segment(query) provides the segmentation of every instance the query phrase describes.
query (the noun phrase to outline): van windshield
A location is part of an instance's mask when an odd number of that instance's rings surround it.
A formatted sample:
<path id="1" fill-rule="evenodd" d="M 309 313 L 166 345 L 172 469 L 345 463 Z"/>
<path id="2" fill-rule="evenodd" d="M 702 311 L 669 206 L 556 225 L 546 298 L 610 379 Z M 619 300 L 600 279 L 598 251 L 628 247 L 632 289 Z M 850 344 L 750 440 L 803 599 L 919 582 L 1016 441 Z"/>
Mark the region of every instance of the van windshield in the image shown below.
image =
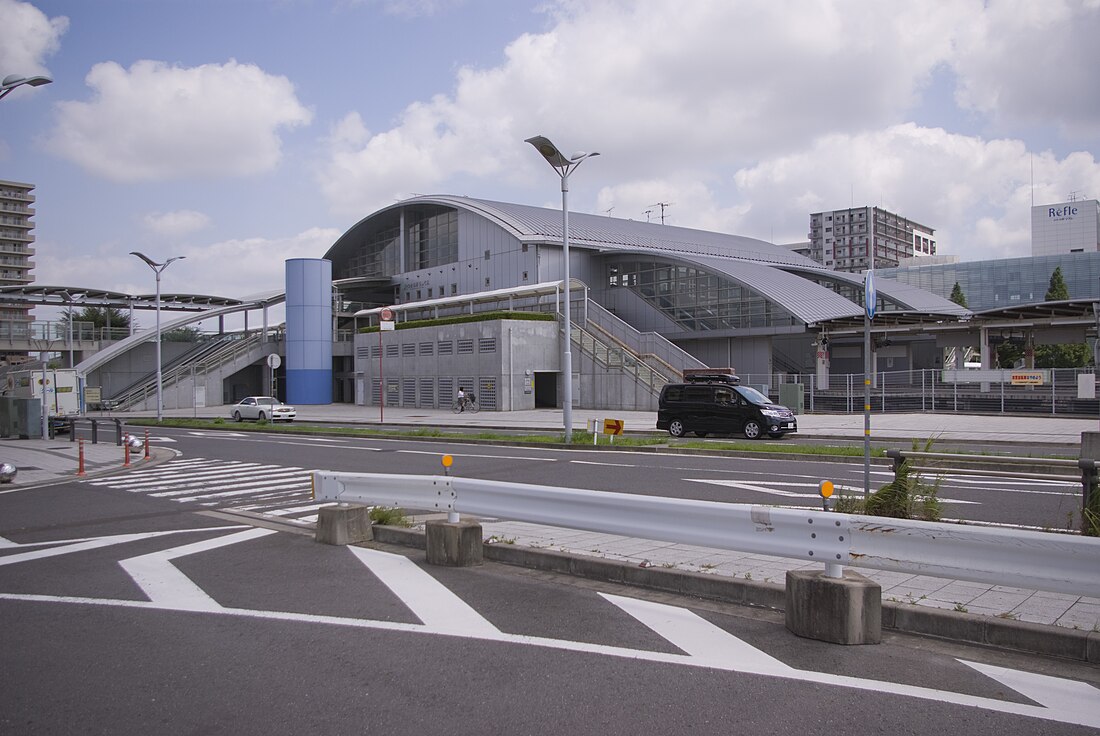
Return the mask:
<path id="1" fill-rule="evenodd" d="M 745 386 L 739 386 L 734 389 L 751 403 L 759 405 L 770 404 L 771 402 L 769 398 L 755 389 Z"/>

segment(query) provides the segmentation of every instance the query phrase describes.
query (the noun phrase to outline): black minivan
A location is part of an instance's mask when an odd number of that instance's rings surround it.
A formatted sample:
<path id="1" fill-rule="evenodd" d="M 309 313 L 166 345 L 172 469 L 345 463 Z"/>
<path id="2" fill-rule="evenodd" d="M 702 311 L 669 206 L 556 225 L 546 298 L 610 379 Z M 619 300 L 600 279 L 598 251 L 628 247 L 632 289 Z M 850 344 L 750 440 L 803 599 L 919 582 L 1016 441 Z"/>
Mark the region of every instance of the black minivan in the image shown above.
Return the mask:
<path id="1" fill-rule="evenodd" d="M 786 407 L 774 404 L 762 393 L 750 387 L 740 385 L 737 376 L 708 375 L 689 378 L 691 382 L 665 385 L 660 395 L 657 428 L 667 430 L 673 437 L 680 437 L 690 432 L 701 437 L 711 434 L 743 433 L 748 439 L 757 439 L 766 434 L 774 439 L 798 430 L 794 413 Z"/>

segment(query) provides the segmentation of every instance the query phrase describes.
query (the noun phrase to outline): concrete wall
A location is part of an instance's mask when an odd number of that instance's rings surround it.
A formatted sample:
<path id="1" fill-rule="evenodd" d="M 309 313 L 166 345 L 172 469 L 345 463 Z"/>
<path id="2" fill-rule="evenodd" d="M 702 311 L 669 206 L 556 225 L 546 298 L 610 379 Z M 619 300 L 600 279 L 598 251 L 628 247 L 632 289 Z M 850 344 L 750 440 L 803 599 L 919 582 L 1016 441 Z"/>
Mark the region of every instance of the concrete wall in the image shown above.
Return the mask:
<path id="1" fill-rule="evenodd" d="M 356 404 L 377 407 L 379 376 L 385 381 L 386 405 L 443 408 L 450 406 L 460 385 L 476 394 L 484 410 L 522 410 L 535 408 L 534 372 L 560 371 L 558 322 L 511 320 L 498 320 L 360 334 L 355 337 Z"/>

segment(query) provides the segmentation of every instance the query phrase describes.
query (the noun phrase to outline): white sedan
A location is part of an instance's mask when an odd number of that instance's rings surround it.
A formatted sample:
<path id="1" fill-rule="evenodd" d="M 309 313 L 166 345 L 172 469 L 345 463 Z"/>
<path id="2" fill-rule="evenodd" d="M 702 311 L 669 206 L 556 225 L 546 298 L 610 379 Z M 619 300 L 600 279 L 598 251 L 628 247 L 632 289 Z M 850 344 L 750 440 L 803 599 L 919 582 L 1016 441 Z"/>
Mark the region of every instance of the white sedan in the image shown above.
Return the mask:
<path id="1" fill-rule="evenodd" d="M 279 420 L 292 421 L 296 416 L 296 411 L 294 407 L 280 402 L 277 398 L 266 396 L 254 396 L 245 398 L 231 407 L 230 415 L 235 421 L 239 422 L 245 419 L 258 420 L 262 421 L 267 420 L 274 421 Z"/>

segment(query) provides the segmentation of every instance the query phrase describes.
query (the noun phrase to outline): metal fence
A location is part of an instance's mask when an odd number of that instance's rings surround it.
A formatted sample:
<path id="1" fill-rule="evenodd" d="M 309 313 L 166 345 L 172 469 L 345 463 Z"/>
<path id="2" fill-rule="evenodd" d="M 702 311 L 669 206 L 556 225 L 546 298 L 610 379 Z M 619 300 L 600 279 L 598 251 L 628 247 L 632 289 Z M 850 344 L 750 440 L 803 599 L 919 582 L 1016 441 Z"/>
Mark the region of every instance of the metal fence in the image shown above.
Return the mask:
<path id="1" fill-rule="evenodd" d="M 1093 417 L 1100 416 L 1100 402 L 1096 397 L 1096 376 L 1093 368 L 1027 370 L 1020 369 L 962 370 L 913 370 L 877 373 L 871 377 L 871 411 L 886 413 L 939 413 L 1036 414 Z M 795 393 L 802 395 L 803 407 L 790 407 L 813 413 L 856 413 L 864 411 L 864 374 L 832 374 L 827 388 L 823 388 L 815 375 L 776 374 L 740 374 L 742 384 L 754 387 L 777 401 L 790 396 L 792 389 L 782 387 L 796 385 Z"/>

